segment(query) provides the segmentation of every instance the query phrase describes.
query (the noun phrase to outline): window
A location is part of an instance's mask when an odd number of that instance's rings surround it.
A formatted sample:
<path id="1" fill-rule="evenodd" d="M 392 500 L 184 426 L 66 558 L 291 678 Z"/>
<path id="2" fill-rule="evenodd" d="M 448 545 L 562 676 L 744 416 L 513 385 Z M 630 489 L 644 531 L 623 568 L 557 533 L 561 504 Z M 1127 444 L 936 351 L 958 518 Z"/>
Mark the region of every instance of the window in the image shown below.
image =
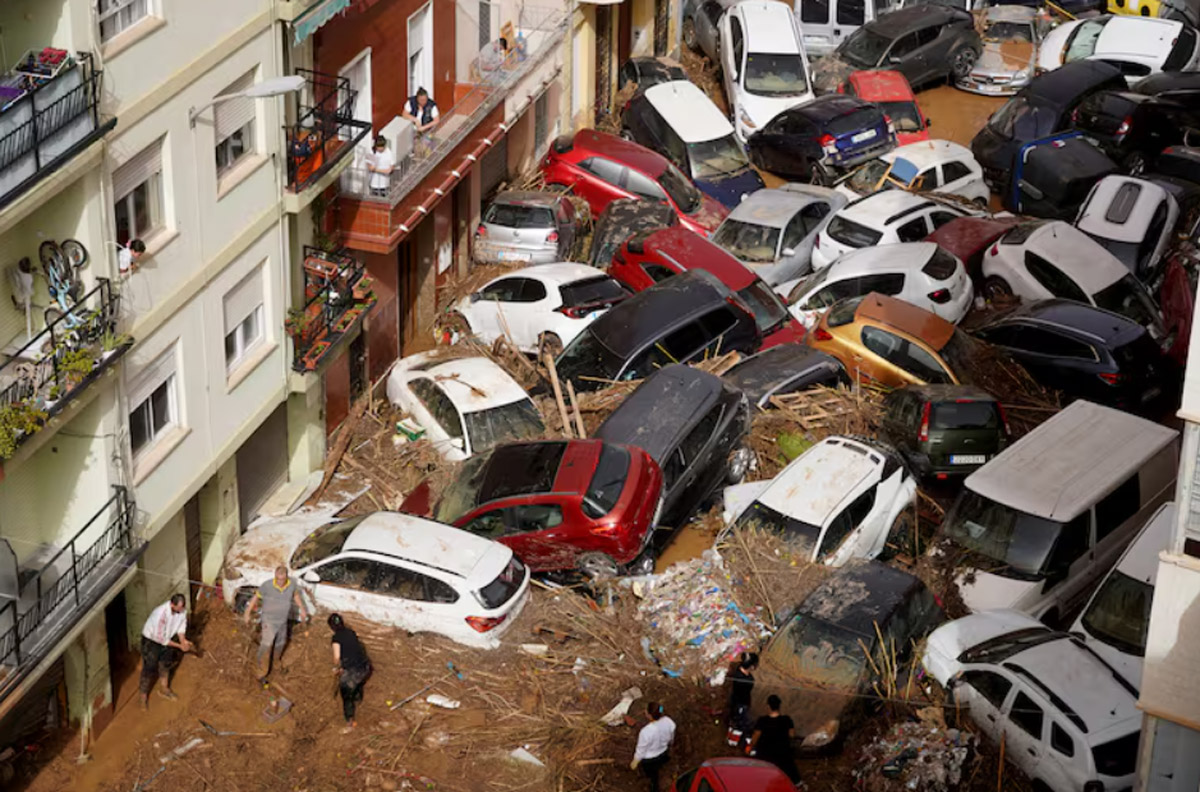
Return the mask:
<path id="1" fill-rule="evenodd" d="M 456 408 L 440 386 L 428 379 L 419 379 L 409 382 L 409 388 L 428 411 L 432 417 L 451 438 L 462 438 L 463 434 L 461 418 Z"/>
<path id="2" fill-rule="evenodd" d="M 947 223 L 958 218 L 960 215 L 945 211 L 935 211 L 930 214 L 930 222 L 934 231 Z"/>
<path id="3" fill-rule="evenodd" d="M 226 294 L 223 302 L 226 372 L 232 371 L 263 343 L 265 336 L 264 289 L 261 268 L 257 268 Z"/>
<path id="4" fill-rule="evenodd" d="M 135 457 L 151 446 L 169 429 L 176 424 L 175 387 L 175 375 L 173 373 L 134 408 L 129 418 L 130 427 L 131 449 Z"/>
<path id="5" fill-rule="evenodd" d="M 711 786 L 706 779 L 702 778 L 697 788 L 696 792 L 715 792 Z"/>
<path id="6" fill-rule="evenodd" d="M 917 242 L 922 240 L 929 234 L 923 217 L 918 217 L 897 228 L 897 236 L 900 242 Z"/>
<path id="7" fill-rule="evenodd" d="M 916 31 L 918 47 L 928 44 L 938 37 L 941 27 L 927 27 Z"/>
<path id="8" fill-rule="evenodd" d="M 656 283 L 661 282 L 677 273 L 668 267 L 658 264 L 644 264 L 642 267 L 648 277 Z"/>
<path id="9" fill-rule="evenodd" d="M 961 179 L 971 176 L 971 171 L 966 165 L 959 161 L 951 161 L 943 164 L 943 183 L 949 184 Z"/>
<path id="10" fill-rule="evenodd" d="M 718 424 L 723 411 L 720 407 L 714 406 L 687 435 L 680 446 L 686 462 L 695 463 L 709 440 L 712 436 Z"/>
<path id="11" fill-rule="evenodd" d="M 364 559 L 347 558 L 335 560 L 315 569 L 322 583 L 355 588 L 366 588 L 368 579 L 371 572 L 372 562 Z"/>
<path id="12" fill-rule="evenodd" d="M 794 217 L 789 222 L 784 232 L 782 246 L 783 250 L 798 248 L 807 236 L 817 229 L 821 221 L 829 212 L 828 204 L 821 202 L 815 202 L 806 206 Z"/>
<path id="13" fill-rule="evenodd" d="M 725 8 L 721 3 L 716 0 L 710 0 L 702 6 L 701 11 L 707 18 L 713 27 L 716 28 L 720 18 L 723 13 Z"/>
<path id="14" fill-rule="evenodd" d="M 527 303 L 539 302 L 547 297 L 547 292 L 543 283 L 533 278 L 525 278 L 520 293 L 518 302 Z"/>
<path id="15" fill-rule="evenodd" d="M 1025 265 L 1031 276 L 1044 288 L 1050 292 L 1052 296 L 1086 303 L 1090 302 L 1087 295 L 1075 282 L 1059 269 L 1037 254 L 1026 250 L 1025 257 Z"/>
<path id="16" fill-rule="evenodd" d="M 801 20 L 802 24 L 827 24 L 830 18 L 829 7 L 829 0 L 801 0 L 800 6 Z"/>
<path id="17" fill-rule="evenodd" d="M 733 328 L 737 322 L 737 317 L 730 308 L 723 306 L 700 317 L 699 322 L 709 337 L 715 339 Z"/>
<path id="18" fill-rule="evenodd" d="M 145 238 L 163 226 L 163 197 L 161 141 L 157 141 L 144 149 L 114 171 L 112 178 L 114 191 L 114 214 L 116 226 L 116 242 L 123 246 L 134 238 Z"/>
<path id="19" fill-rule="evenodd" d="M 230 332 L 225 337 L 225 355 L 227 371 L 231 371 L 244 361 L 248 355 L 258 347 L 263 338 L 263 306 L 260 304 Z"/>
<path id="20" fill-rule="evenodd" d="M 537 99 L 535 103 L 535 123 L 534 127 L 535 135 L 535 146 L 534 150 L 535 154 L 539 156 L 544 149 L 547 141 L 549 124 L 548 101 L 548 96 L 546 91 L 544 91 Z"/>
<path id="21" fill-rule="evenodd" d="M 854 280 L 856 285 L 853 295 L 864 295 L 874 292 L 890 296 L 898 295 L 903 289 L 906 276 L 902 273 L 887 273 L 862 276 Z"/>
<path id="22" fill-rule="evenodd" d="M 941 183 L 939 179 L 938 170 L 935 166 L 921 172 L 914 182 L 919 185 L 919 191 L 930 191 L 935 190 L 939 187 Z"/>
<path id="23" fill-rule="evenodd" d="M 732 46 L 733 63 L 735 79 L 740 71 L 745 48 L 744 41 L 744 37 L 741 24 L 737 17 L 730 16 L 730 35 Z"/>
<path id="24" fill-rule="evenodd" d="M 491 23 L 492 9 L 492 3 L 487 0 L 479 0 L 478 7 L 478 38 L 479 50 L 483 51 L 490 45 L 492 38 L 491 33 L 492 27 Z"/>
<path id="25" fill-rule="evenodd" d="M 1051 747 L 1060 754 L 1066 757 L 1073 757 L 1075 752 L 1073 739 L 1070 736 L 1057 722 L 1052 722 L 1050 735 Z"/>
<path id="26" fill-rule="evenodd" d="M 666 201 L 666 195 L 658 184 L 640 172 L 628 170 L 626 188 L 636 195 L 656 201 Z"/>
<path id="27" fill-rule="evenodd" d="M 98 0 L 98 14 L 100 37 L 102 44 L 109 41 L 150 14 L 150 0 Z"/>
<path id="28" fill-rule="evenodd" d="M 1091 513 L 1088 509 L 1063 527 L 1045 566 L 1049 573 L 1062 574 L 1069 570 L 1070 566 L 1088 551 L 1090 544 L 1090 525 Z M 1045 588 L 1050 589 L 1055 583 L 1049 583 Z"/>
<path id="29" fill-rule="evenodd" d="M 703 347 L 710 337 L 706 335 L 697 321 L 692 321 L 672 332 L 663 339 L 659 344 L 675 363 L 686 360 L 694 353 Z"/>
<path id="30" fill-rule="evenodd" d="M 1031 698 L 1022 691 L 1018 691 L 1009 714 L 1009 720 L 1024 731 L 1040 741 L 1041 737 L 1044 718 L 1044 711 Z"/>
<path id="31" fill-rule="evenodd" d="M 1135 62 L 1113 59 L 1105 59 L 1104 62 L 1119 69 L 1124 76 L 1128 78 L 1139 78 L 1148 76 L 1151 71 L 1150 67 L 1145 64 Z"/>
<path id="32" fill-rule="evenodd" d="M 599 157 L 593 157 L 580 162 L 580 167 L 613 186 L 621 186 L 624 167 L 612 161 Z"/>
<path id="33" fill-rule="evenodd" d="M 1118 528 L 1127 520 L 1136 514 L 1140 505 L 1140 490 L 1138 476 L 1136 472 L 1112 492 L 1099 501 L 1095 507 L 1097 542 L 1102 540 Z"/>
<path id="34" fill-rule="evenodd" d="M 506 509 L 494 509 L 476 517 L 463 526 L 465 531 L 490 539 L 495 539 L 505 535 L 507 528 L 505 515 Z"/>
<path id="35" fill-rule="evenodd" d="M 480 291 L 480 299 L 488 301 L 511 302 L 517 301 L 522 289 L 522 284 L 527 279 L 519 278 L 507 278 L 494 282 Z"/>
<path id="36" fill-rule="evenodd" d="M 897 60 L 903 58 L 916 49 L 919 45 L 916 31 L 904 36 L 897 40 L 892 47 L 889 53 L 889 60 Z"/>
<path id="37" fill-rule="evenodd" d="M 254 99 L 242 97 L 218 101 L 214 106 L 215 158 L 218 177 L 248 154 L 254 152 L 254 128 L 256 108 Z M 245 92 L 254 84 L 254 71 L 250 71 L 220 92 L 218 96 L 236 95 Z"/>
<path id="38" fill-rule="evenodd" d="M 1000 709 L 1012 686 L 1012 682 L 1003 676 L 992 672 L 977 670 L 969 670 L 963 673 L 962 681 L 971 687 L 996 709 Z"/>
<path id="39" fill-rule="evenodd" d="M 877 486 L 872 486 L 837 515 L 826 530 L 820 549 L 821 558 L 829 558 L 839 549 L 850 533 L 862 523 L 875 505 Z"/>
<path id="40" fill-rule="evenodd" d="M 519 533 L 526 533 L 547 530 L 560 526 L 563 522 L 563 514 L 561 505 L 550 503 L 548 504 L 526 504 L 517 506 L 512 509 L 514 532 Z"/>
<path id="41" fill-rule="evenodd" d="M 865 4 L 864 0 L 839 0 L 837 11 L 837 23 L 842 25 L 859 26 L 865 23 Z"/>
<path id="42" fill-rule="evenodd" d="M 1029 327 L 1023 329 L 1019 346 L 1033 353 L 1044 355 L 1075 358 L 1085 360 L 1097 360 L 1096 353 L 1092 347 L 1082 342 L 1069 338 L 1047 329 Z"/>

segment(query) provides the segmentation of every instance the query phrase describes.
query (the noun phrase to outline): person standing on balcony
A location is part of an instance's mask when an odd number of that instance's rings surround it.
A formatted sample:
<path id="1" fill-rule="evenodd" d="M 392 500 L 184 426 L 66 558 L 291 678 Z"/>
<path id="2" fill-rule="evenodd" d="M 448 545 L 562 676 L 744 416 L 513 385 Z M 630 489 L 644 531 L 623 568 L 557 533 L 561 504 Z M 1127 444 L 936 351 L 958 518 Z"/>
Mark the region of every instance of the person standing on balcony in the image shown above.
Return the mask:
<path id="1" fill-rule="evenodd" d="M 402 117 L 412 122 L 416 128 L 417 134 L 423 134 L 438 124 L 439 112 L 436 102 L 429 98 L 427 90 L 423 87 L 418 87 L 416 94 L 408 98 L 405 108 L 402 112 Z"/>
<path id="2" fill-rule="evenodd" d="M 182 658 L 182 654 L 192 650 L 193 644 L 186 638 L 187 620 L 187 604 L 185 596 L 177 593 L 164 603 L 154 609 L 144 624 L 141 644 L 142 666 L 139 682 L 142 708 L 148 710 L 148 701 L 156 676 L 160 682 L 159 694 L 166 699 L 175 701 L 178 697 L 170 688 L 171 674 Z"/>
<path id="3" fill-rule="evenodd" d="M 302 621 L 308 622 L 310 618 L 297 585 L 289 577 L 287 567 L 280 565 L 275 570 L 273 578 L 262 583 L 246 606 L 243 620 L 248 626 L 257 605 L 261 602 L 261 640 L 258 653 L 259 681 L 264 684 L 275 662 L 280 659 L 288 641 L 288 624 L 293 603 Z"/>
<path id="4" fill-rule="evenodd" d="M 369 181 L 370 193 L 375 196 L 386 197 L 389 191 L 390 177 L 395 165 L 395 156 L 388 146 L 387 140 L 383 135 L 379 135 L 375 139 L 372 151 L 367 157 L 367 168 L 370 174 Z"/>

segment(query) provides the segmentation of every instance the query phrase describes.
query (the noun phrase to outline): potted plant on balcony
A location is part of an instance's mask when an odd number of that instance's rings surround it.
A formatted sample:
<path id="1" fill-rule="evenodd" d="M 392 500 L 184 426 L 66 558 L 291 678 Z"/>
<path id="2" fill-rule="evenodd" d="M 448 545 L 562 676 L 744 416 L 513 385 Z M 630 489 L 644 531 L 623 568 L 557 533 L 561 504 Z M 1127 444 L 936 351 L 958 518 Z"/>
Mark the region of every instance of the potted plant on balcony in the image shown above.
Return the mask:
<path id="1" fill-rule="evenodd" d="M 12 457 L 20 443 L 24 438 L 37 432 L 44 424 L 48 416 L 46 412 L 38 408 L 30 401 L 21 401 L 0 408 L 0 459 L 8 459 Z"/>
<path id="2" fill-rule="evenodd" d="M 58 363 L 58 370 L 65 380 L 65 389 L 68 393 L 80 385 L 93 371 L 95 367 L 96 355 L 89 344 L 88 346 L 70 347 L 61 353 Z"/>

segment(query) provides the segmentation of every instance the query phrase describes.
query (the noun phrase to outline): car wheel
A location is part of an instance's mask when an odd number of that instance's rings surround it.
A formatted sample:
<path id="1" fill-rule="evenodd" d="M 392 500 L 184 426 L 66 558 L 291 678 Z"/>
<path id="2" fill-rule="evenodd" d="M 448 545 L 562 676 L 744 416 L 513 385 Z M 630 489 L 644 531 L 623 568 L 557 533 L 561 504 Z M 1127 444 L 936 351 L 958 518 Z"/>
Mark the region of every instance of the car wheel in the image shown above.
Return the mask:
<path id="1" fill-rule="evenodd" d="M 471 327 L 465 317 L 459 311 L 451 311 L 444 314 L 434 322 L 434 337 L 435 343 L 440 344 L 452 345 L 459 340 L 472 334 Z"/>
<path id="2" fill-rule="evenodd" d="M 640 555 L 626 566 L 626 574 L 634 576 L 641 576 L 653 574 L 656 560 L 656 556 L 651 547 L 647 547 Z M 647 530 L 655 530 L 651 528 Z"/>
<path id="3" fill-rule="evenodd" d="M 953 54 L 951 62 L 951 68 L 953 76 L 957 79 L 963 79 L 967 77 L 978 58 L 978 54 L 971 46 L 963 46 Z"/>
<path id="4" fill-rule="evenodd" d="M 983 210 L 987 210 L 988 206 L 988 200 L 982 197 L 978 197 L 973 200 L 973 202 L 979 209 Z"/>
<path id="5" fill-rule="evenodd" d="M 753 452 L 748 448 L 743 446 L 732 452 L 727 463 L 727 477 L 730 484 L 736 484 L 740 483 L 744 480 L 750 469 L 753 459 Z"/>
<path id="6" fill-rule="evenodd" d="M 633 135 L 632 131 L 627 127 L 622 127 L 620 131 L 620 137 L 625 140 L 633 142 L 636 142 Z"/>
<path id="7" fill-rule="evenodd" d="M 685 44 L 694 51 L 698 49 L 694 22 L 691 18 L 684 20 L 682 33 Z"/>
<path id="8" fill-rule="evenodd" d="M 552 358 L 557 358 L 562 351 L 564 346 L 559 336 L 554 333 L 543 333 L 539 338 L 538 348 L 539 352 L 539 360 L 544 360 L 546 354 L 550 354 Z"/>
<path id="9" fill-rule="evenodd" d="M 606 554 L 598 552 L 591 552 L 582 554 L 578 561 L 578 570 L 586 578 L 593 580 L 598 580 L 615 577 L 619 574 L 619 568 L 615 560 Z"/>
<path id="10" fill-rule="evenodd" d="M 997 301 L 1009 299 L 1013 296 L 1012 288 L 1006 280 L 998 276 L 990 276 L 985 279 L 983 290 L 985 299 L 989 301 Z"/>

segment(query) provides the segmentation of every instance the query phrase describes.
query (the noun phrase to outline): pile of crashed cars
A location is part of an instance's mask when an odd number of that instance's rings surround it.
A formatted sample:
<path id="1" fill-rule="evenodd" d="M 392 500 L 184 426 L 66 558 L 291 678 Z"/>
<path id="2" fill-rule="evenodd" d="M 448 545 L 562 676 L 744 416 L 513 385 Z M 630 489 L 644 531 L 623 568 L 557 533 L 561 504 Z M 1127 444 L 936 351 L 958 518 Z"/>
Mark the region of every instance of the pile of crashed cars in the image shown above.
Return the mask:
<path id="1" fill-rule="evenodd" d="M 387 396 L 445 459 L 463 464 L 436 503 L 410 497 L 406 511 L 248 533 L 228 559 L 225 590 L 232 603 L 286 562 L 317 603 L 481 647 L 496 647 L 528 597 L 530 575 L 646 575 L 675 531 L 712 504 L 721 503 L 725 534 L 753 528 L 777 532 L 835 575 L 785 615 L 762 652 L 761 691 L 787 689 L 805 751 L 835 751 L 869 707 L 878 651 L 900 662 L 924 638 L 923 666 L 1039 787 L 1057 792 L 1131 788 L 1141 719 L 1135 706 L 1157 556 L 1168 538 L 1178 434 L 1154 421 L 1177 404 L 1192 315 L 1200 209 L 1200 46 L 1194 26 L 1166 3 L 1159 17 L 1082 0 L 1059 7 L 1079 17 L 1063 22 L 1032 6 L 826 0 L 699 0 L 685 10 L 683 39 L 720 66 L 730 117 L 673 62 L 636 57 L 620 73 L 637 88 L 620 112 L 619 135 L 588 129 L 555 140 L 539 165 L 546 190 L 495 195 L 474 236 L 478 262 L 515 265 L 445 311 L 459 332 L 553 361 L 558 380 L 578 394 L 623 382 L 640 382 L 589 438 L 550 440 L 532 396 L 492 359 L 424 354 L 400 360 L 387 379 Z M 781 394 L 859 382 L 887 389 L 878 437 L 829 436 L 808 448 L 769 481 L 746 481 L 755 461 L 746 439 L 753 415 Z M 950 504 L 939 534 L 971 564 L 954 583 L 970 615 L 947 623 L 940 602 L 915 576 L 885 563 L 891 540 L 907 534 L 918 487 L 930 485 Z M 970 361 L 988 348 L 1015 361 L 1070 405 L 1018 439 L 1010 432 L 1003 403 L 972 380 Z M 932 137 L 914 89 L 945 80 L 969 92 L 1010 97 L 967 147 Z M 595 219 L 590 247 L 570 262 L 583 203 Z M 732 350 L 743 359 L 719 376 L 688 365 Z M 794 181 L 767 189 L 760 170 Z"/>

